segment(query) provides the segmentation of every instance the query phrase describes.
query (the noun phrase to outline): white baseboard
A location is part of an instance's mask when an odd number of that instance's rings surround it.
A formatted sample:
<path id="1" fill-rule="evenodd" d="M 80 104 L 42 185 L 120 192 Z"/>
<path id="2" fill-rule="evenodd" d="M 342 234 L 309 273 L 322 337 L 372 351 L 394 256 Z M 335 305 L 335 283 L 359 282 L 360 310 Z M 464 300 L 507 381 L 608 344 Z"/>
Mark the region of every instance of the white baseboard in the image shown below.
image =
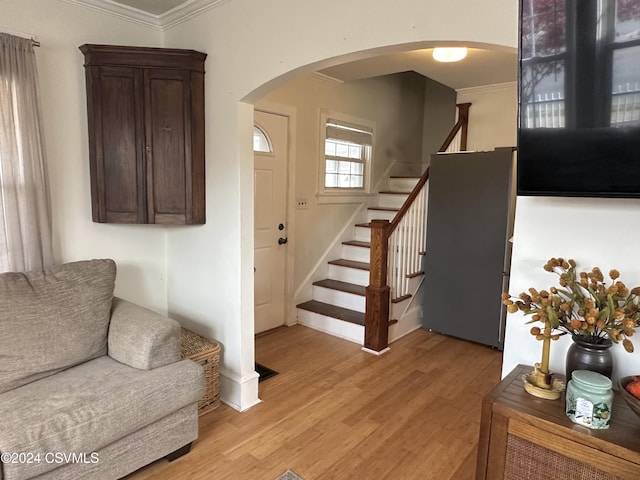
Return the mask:
<path id="1" fill-rule="evenodd" d="M 382 355 L 386 353 L 391 350 L 388 346 L 384 349 L 380 351 L 376 351 L 365 347 L 362 347 L 361 350 L 367 353 L 372 354 L 378 356 Z"/>

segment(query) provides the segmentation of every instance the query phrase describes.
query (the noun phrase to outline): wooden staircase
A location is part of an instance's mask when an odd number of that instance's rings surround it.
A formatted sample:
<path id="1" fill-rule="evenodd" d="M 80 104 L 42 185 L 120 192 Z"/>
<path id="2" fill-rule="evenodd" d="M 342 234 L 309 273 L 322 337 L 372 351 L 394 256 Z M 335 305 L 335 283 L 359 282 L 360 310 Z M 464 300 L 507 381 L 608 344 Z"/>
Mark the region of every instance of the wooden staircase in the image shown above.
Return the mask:
<path id="1" fill-rule="evenodd" d="M 297 305 L 299 323 L 360 344 L 364 343 L 365 312 L 366 308 L 365 293 L 370 280 L 370 237 L 371 233 L 370 222 L 374 219 L 392 220 L 418 181 L 420 177 L 391 176 L 385 190 L 379 192 L 374 206 L 369 207 L 366 211 L 366 217 L 352 227 L 352 239 L 341 243 L 341 257 L 328 261 L 328 277 L 313 283 L 312 300 Z M 408 294 L 398 298 L 392 298 L 392 315 L 388 325 L 398 323 L 393 314 L 403 310 L 412 295 Z"/>
<path id="2" fill-rule="evenodd" d="M 421 318 L 408 311 L 413 296 L 417 291 L 424 276 L 422 259 L 425 253 L 429 167 L 420 177 L 389 177 L 387 190 L 379 191 L 376 204 L 367 209 L 366 218 L 354 225 L 353 240 L 343 241 L 341 257 L 328 262 L 328 277 L 312 284 L 312 300 L 297 305 L 299 323 L 355 342 L 363 346 L 364 350 L 379 355 L 388 350 L 388 343 L 421 326 Z M 458 152 L 467 150 L 467 133 L 470 103 L 457 104 L 457 121 L 438 152 Z"/>

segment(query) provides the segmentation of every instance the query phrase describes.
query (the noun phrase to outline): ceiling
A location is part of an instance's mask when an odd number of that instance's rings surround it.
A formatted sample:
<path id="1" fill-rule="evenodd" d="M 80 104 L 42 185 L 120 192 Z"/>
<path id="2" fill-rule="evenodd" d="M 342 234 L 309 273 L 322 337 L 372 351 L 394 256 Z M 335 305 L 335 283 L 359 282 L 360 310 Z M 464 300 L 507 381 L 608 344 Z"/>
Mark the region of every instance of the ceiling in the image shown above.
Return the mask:
<path id="1" fill-rule="evenodd" d="M 450 63 L 441 63 L 434 60 L 432 56 L 433 49 L 425 49 L 408 51 L 373 57 L 327 68 L 320 71 L 320 73 L 345 81 L 407 71 L 414 71 L 453 89 L 459 89 L 511 82 L 517 81 L 517 52 L 508 52 L 492 50 L 469 48 L 467 57 L 460 62 Z"/>
<path id="2" fill-rule="evenodd" d="M 432 49 L 415 50 L 383 55 L 346 63 L 321 70 L 320 73 L 342 81 L 346 81 L 401 72 L 414 71 L 453 89 L 459 89 L 511 82 L 515 82 L 517 78 L 517 53 L 498 50 L 491 50 L 471 48 L 466 58 L 459 62 L 449 64 L 436 62 L 431 55 Z M 150 24 L 163 28 L 179 22 L 181 18 L 187 18 L 201 11 L 215 6 L 228 0 L 70 0 L 76 3 L 116 13 L 121 16 L 128 16 L 137 21 L 145 20 Z"/>

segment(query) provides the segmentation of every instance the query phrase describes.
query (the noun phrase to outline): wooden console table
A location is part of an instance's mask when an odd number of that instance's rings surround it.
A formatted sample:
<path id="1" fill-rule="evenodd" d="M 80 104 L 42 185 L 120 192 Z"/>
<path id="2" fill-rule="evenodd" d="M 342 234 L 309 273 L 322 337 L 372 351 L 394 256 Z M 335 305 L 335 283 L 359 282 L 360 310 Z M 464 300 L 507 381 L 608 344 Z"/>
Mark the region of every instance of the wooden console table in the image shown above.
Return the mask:
<path id="1" fill-rule="evenodd" d="M 558 400 L 543 400 L 530 395 L 523 388 L 522 375 L 532 372 L 530 366 L 519 365 L 483 399 L 476 479 L 542 480 L 571 479 L 589 480 L 614 479 L 640 479 L 640 419 L 616 393 L 612 409 L 611 427 L 606 430 L 591 430 L 573 423 L 566 417 L 564 396 Z"/>

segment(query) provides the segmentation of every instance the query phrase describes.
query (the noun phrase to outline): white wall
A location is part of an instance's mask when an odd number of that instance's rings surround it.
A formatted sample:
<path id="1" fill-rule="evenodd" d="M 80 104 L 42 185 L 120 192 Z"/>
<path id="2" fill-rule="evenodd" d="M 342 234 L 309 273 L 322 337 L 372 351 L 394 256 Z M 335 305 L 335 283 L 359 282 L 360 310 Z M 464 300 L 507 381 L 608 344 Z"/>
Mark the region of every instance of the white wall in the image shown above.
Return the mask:
<path id="1" fill-rule="evenodd" d="M 252 107 L 241 102 L 251 102 L 295 76 L 345 61 L 400 49 L 425 48 L 433 41 L 459 40 L 478 46 L 494 45 L 517 48 L 517 2 L 498 0 L 484 2 L 424 0 L 399 0 L 393 3 L 362 0 L 329 0 L 322 2 L 232 0 L 166 32 L 166 46 L 192 48 L 208 53 L 206 82 L 207 224 L 200 228 L 171 231 L 168 236 L 169 310 L 189 320 L 200 332 L 212 335 L 223 343 L 223 394 L 226 400 L 242 410 L 257 401 L 257 381 L 253 374 L 253 261 Z"/>
<path id="2" fill-rule="evenodd" d="M 556 275 L 544 271 L 542 267 L 550 257 L 574 258 L 580 269 L 588 270 L 598 265 L 605 274 L 613 267 L 620 271 L 622 280 L 631 288 L 640 284 L 640 262 L 638 258 L 635 238 L 640 232 L 640 199 L 603 199 L 535 197 L 518 197 L 517 204 L 512 263 L 510 293 L 516 295 L 533 287 L 540 289 L 558 285 Z M 507 374 L 519 363 L 529 365 L 541 359 L 541 342 L 536 341 L 529 333 L 530 325 L 525 325 L 525 319 L 519 314 L 508 315 L 503 363 L 503 375 Z M 614 378 L 640 373 L 640 343 L 635 335 L 633 341 L 637 353 L 631 354 L 625 352 L 621 345 L 614 345 L 612 349 L 614 356 Z M 567 335 L 551 344 L 550 369 L 563 375 L 566 352 L 572 341 Z"/>
<path id="3" fill-rule="evenodd" d="M 492 150 L 497 147 L 511 147 L 517 145 L 517 83 L 511 83 L 492 85 L 461 89 L 457 90 L 457 103 L 472 103 L 469 112 L 468 150 L 479 151 L 485 151 Z"/>
<path id="4" fill-rule="evenodd" d="M 431 155 L 437 153 L 451 131 L 456 121 L 456 111 L 457 95 L 455 91 L 436 81 L 426 78 L 425 81 L 425 102 L 423 112 L 423 147 L 422 151 L 424 168 L 430 163 Z"/>
<path id="5" fill-rule="evenodd" d="M 54 250 L 56 262 L 109 257 L 117 262 L 116 294 L 161 312 L 167 311 L 165 249 L 167 229 L 144 226 L 107 225 L 91 223 L 91 211 L 86 103 L 83 55 L 77 48 L 85 43 L 125 44 L 147 46 L 160 46 L 162 39 L 161 32 L 143 27 L 58 0 L 1 0 L 0 31 L 9 30 L 35 35 L 42 45 L 36 51 L 40 82 L 47 158 L 52 199 Z"/>

